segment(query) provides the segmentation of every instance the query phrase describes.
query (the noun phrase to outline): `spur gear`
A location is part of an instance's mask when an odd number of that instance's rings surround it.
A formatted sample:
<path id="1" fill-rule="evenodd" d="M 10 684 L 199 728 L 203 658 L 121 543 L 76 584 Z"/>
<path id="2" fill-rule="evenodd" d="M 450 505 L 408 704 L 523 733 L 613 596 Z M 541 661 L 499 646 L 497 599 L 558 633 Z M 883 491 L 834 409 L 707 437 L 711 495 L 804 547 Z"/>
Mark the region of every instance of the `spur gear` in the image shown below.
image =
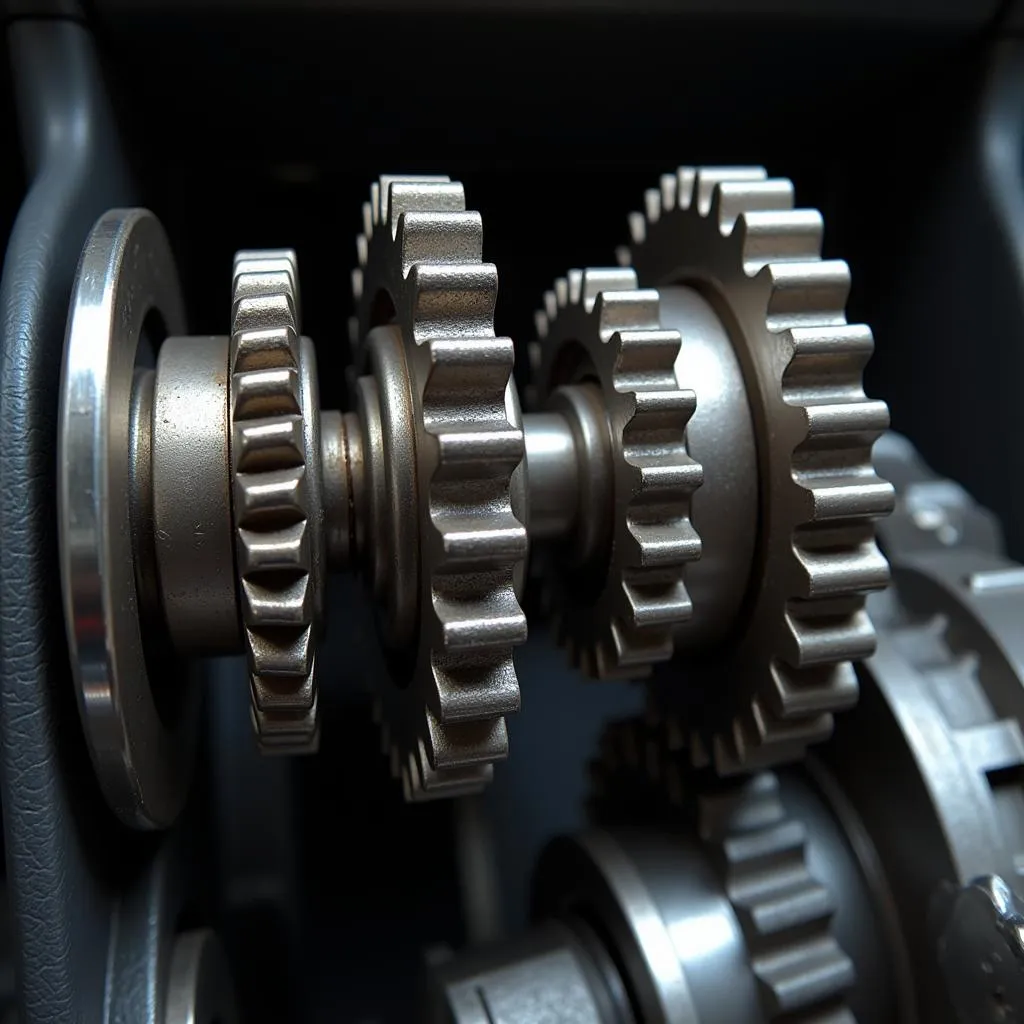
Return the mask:
<path id="1" fill-rule="evenodd" d="M 383 177 L 372 189 L 357 247 L 360 265 L 352 278 L 359 311 L 352 333 L 354 363 L 362 372 L 372 357 L 375 329 L 397 331 L 408 378 L 413 436 L 386 473 L 415 475 L 419 531 L 414 612 L 405 616 L 413 628 L 392 631 L 391 650 L 411 646 L 417 653 L 402 670 L 408 684 L 389 693 L 384 702 L 393 767 L 401 772 L 409 798 L 478 787 L 492 775 L 492 763 L 508 754 L 505 715 L 519 709 L 520 698 L 511 649 L 526 639 L 526 622 L 515 591 L 514 576 L 526 557 L 527 537 L 517 495 L 525 446 L 521 418 L 512 382 L 513 350 L 511 339 L 495 337 L 493 319 L 497 290 L 497 268 L 482 261 L 481 215 L 466 209 L 462 185 L 447 179 Z"/>
<path id="2" fill-rule="evenodd" d="M 252 715 L 259 741 L 265 749 L 292 752 L 317 748 L 318 730 L 315 648 L 321 618 L 323 526 L 318 400 L 313 345 L 299 334 L 298 281 L 295 254 L 290 250 L 237 253 L 234 260 L 229 407 L 233 522 L 240 602 L 252 690 Z"/>
<path id="3" fill-rule="evenodd" d="M 889 423 L 887 405 L 865 397 L 860 376 L 874 345 L 867 326 L 847 323 L 844 311 L 850 274 L 844 261 L 820 259 L 822 220 L 818 211 L 793 209 L 793 186 L 787 179 L 769 179 L 762 168 L 682 168 L 646 194 L 646 213 L 631 216 L 631 248 L 620 252 L 620 262 L 634 265 L 641 285 L 662 287 L 662 296 L 678 287 L 698 291 L 720 317 L 740 364 L 756 436 L 760 533 L 744 606 L 727 641 L 717 649 L 706 671 L 687 665 L 688 690 L 702 699 L 689 702 L 676 680 L 654 687 L 655 704 L 671 710 L 683 702 L 695 761 L 710 760 L 724 774 L 799 759 L 807 745 L 829 736 L 833 715 L 856 703 L 857 685 L 852 662 L 872 654 L 875 634 L 864 609 L 865 594 L 888 584 L 888 566 L 875 544 L 873 520 L 892 511 L 893 489 L 871 467 L 871 446 Z M 700 453 L 709 482 L 716 468 Z"/>
<path id="4" fill-rule="evenodd" d="M 598 818 L 627 806 L 629 819 L 636 821 L 638 801 L 669 805 L 689 823 L 711 863 L 741 931 L 748 966 L 755 979 L 760 1007 L 766 1021 L 778 1019 L 851 1024 L 855 1018 L 842 1002 L 854 979 L 853 963 L 832 933 L 831 921 L 836 909 L 834 894 L 813 875 L 807 859 L 808 831 L 784 806 L 778 777 L 765 771 L 744 779 L 721 782 L 693 769 L 680 756 L 678 746 L 664 732 L 637 719 L 615 723 L 602 735 L 601 756 L 591 767 Z"/>
<path id="5" fill-rule="evenodd" d="M 547 574 L 547 603 L 556 619 L 559 640 L 568 646 L 573 663 L 598 677 L 645 675 L 653 663 L 672 657 L 672 627 L 688 618 L 693 608 L 683 580 L 686 564 L 700 557 L 700 541 L 689 519 L 690 497 L 703 479 L 701 467 L 687 453 L 684 433 L 697 401 L 693 392 L 680 388 L 675 369 L 681 342 L 678 332 L 660 329 L 658 292 L 638 289 L 632 269 L 572 270 L 545 297 L 545 309 L 536 315 L 539 340 L 532 355 L 542 399 L 571 423 L 578 449 L 586 449 L 591 405 L 580 388 L 597 378 L 597 445 L 611 457 L 606 473 L 610 502 L 595 502 L 595 508 L 611 505 L 610 523 L 597 523 L 594 514 L 577 534 L 572 553 Z"/>

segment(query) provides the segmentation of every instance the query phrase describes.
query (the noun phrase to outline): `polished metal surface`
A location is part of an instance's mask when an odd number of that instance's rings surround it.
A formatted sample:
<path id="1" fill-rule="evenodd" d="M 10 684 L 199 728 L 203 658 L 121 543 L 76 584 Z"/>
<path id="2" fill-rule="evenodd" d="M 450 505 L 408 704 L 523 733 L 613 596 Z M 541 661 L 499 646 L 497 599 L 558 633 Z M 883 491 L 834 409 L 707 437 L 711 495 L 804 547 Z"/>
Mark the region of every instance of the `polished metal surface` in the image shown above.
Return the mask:
<path id="1" fill-rule="evenodd" d="M 238 1024 L 239 1017 L 228 963 L 220 941 L 211 929 L 198 929 L 180 934 L 175 939 L 168 976 L 166 1001 L 163 1020 L 164 1024 Z"/>
<path id="2" fill-rule="evenodd" d="M 704 468 L 703 481 L 692 497 L 690 517 L 701 540 L 701 557 L 687 568 L 687 586 L 693 606 L 692 616 L 674 627 L 675 649 L 690 652 L 712 648 L 734 628 L 741 615 L 741 604 L 749 586 L 755 552 L 759 514 L 756 439 L 741 368 L 724 325 L 711 304 L 696 289 L 679 286 L 659 287 L 662 324 L 680 333 L 681 343 L 675 374 L 698 396 L 695 410 L 687 424 L 686 441 L 689 454 Z"/>
<path id="3" fill-rule="evenodd" d="M 228 364 L 230 371 L 229 411 L 233 524 L 244 643 L 249 661 L 253 719 L 259 741 L 268 752 L 315 752 L 319 739 L 315 661 L 322 610 L 324 540 L 319 406 L 313 345 L 300 337 L 297 272 L 292 250 L 241 251 L 235 257 L 232 299 L 232 329 Z"/>
<path id="4" fill-rule="evenodd" d="M 937 955 L 951 1001 L 961 1024 L 1002 1024 L 1024 1020 L 1024 906 L 1003 879 L 992 875 L 977 878 L 968 885 L 952 891 L 935 917 Z"/>
<path id="5" fill-rule="evenodd" d="M 352 413 L 325 410 L 320 412 L 321 456 L 323 487 L 325 539 L 325 555 L 329 570 L 342 571 L 354 568 L 361 545 L 360 519 L 357 512 L 361 507 L 364 472 L 361 435 L 358 418 Z"/>
<path id="6" fill-rule="evenodd" d="M 553 412 L 527 414 L 524 420 L 524 433 L 526 460 L 529 476 L 529 529 L 532 542 L 564 538 L 570 534 L 578 521 L 580 501 L 577 459 L 573 431 L 565 417 Z"/>
<path id="7" fill-rule="evenodd" d="M 597 380 L 611 452 L 609 547 L 578 573 L 549 571 L 549 605 L 561 615 L 559 637 L 570 649 L 573 662 L 597 677 L 635 677 L 647 674 L 652 664 L 672 657 L 672 628 L 692 615 L 692 605 L 684 580 L 685 568 L 701 555 L 701 543 L 689 519 L 691 498 L 703 479 L 701 466 L 688 455 L 684 435 L 697 401 L 685 378 L 676 374 L 681 342 L 678 332 L 662 328 L 658 292 L 638 289 L 635 272 L 628 269 L 573 270 L 545 296 L 545 310 L 537 317 L 539 356 L 536 384 L 539 400 L 546 404 L 559 387 Z M 593 506 L 585 499 L 580 504 L 589 513 Z"/>
<path id="8" fill-rule="evenodd" d="M 239 615 L 235 575 L 231 503 L 227 393 L 228 337 L 169 337 L 160 348 L 154 385 L 152 444 L 152 524 L 162 608 L 168 632 L 176 650 L 183 655 L 233 654 L 240 642 Z"/>
<path id="9" fill-rule="evenodd" d="M 865 398 L 860 377 L 874 346 L 869 328 L 846 322 L 844 308 L 849 288 L 849 271 L 844 261 L 820 259 L 822 220 L 818 211 L 793 209 L 793 186 L 787 179 L 769 179 L 762 168 L 681 168 L 646 194 L 646 210 L 630 218 L 632 245 L 619 258 L 634 266 L 642 286 L 683 285 L 699 290 L 721 316 L 742 370 L 756 434 L 760 528 L 746 616 L 716 653 L 711 673 L 688 672 L 689 686 L 719 690 L 726 679 L 731 692 L 700 709 L 693 700 L 683 709 L 695 736 L 694 752 L 711 758 L 719 772 L 729 773 L 799 758 L 808 744 L 828 738 L 833 714 L 855 704 L 858 687 L 851 662 L 871 654 L 875 637 L 863 608 L 865 595 L 888 584 L 888 566 L 874 543 L 874 519 L 892 510 L 893 489 L 873 472 L 870 447 L 890 422 L 885 404 Z M 657 696 L 669 705 L 678 687 L 667 686 Z"/>
<path id="10" fill-rule="evenodd" d="M 701 1022 L 758 1021 L 836 1011 L 853 985 L 856 973 L 848 950 L 837 941 L 833 920 L 837 910 L 836 895 L 821 879 L 843 863 L 856 875 L 853 857 L 841 844 L 841 836 L 813 836 L 789 808 L 779 778 L 769 772 L 723 783 L 695 771 L 673 737 L 658 727 L 636 720 L 612 724 L 602 736 L 600 758 L 593 766 L 595 816 L 617 835 L 644 877 L 677 948 Z M 639 807 L 648 809 L 648 830 L 638 836 L 624 827 Z M 868 891 L 861 878 L 852 879 L 854 898 L 866 899 Z M 662 834 L 649 831 L 654 823 L 663 826 Z M 869 1019 L 879 1022 L 886 1018 L 873 1013 Z"/>
<path id="11" fill-rule="evenodd" d="M 455 958 L 435 957 L 428 974 L 428 1006 L 423 1017 L 431 1024 L 632 1024 L 632 1015 L 620 981 L 613 976 L 614 966 L 603 974 L 578 935 L 563 923 L 551 922 L 517 940 L 483 947 Z"/>
<path id="12" fill-rule="evenodd" d="M 393 324 L 400 333 L 411 385 L 415 463 L 404 462 L 408 438 L 387 472 L 416 475 L 418 511 L 401 529 L 419 532 L 418 629 L 404 689 L 387 697 L 393 766 L 400 768 L 410 799 L 479 787 L 491 777 L 492 763 L 508 754 L 505 715 L 518 710 L 520 697 L 511 650 L 526 639 L 526 621 L 516 596 L 516 577 L 526 556 L 527 533 L 513 506 L 514 480 L 525 455 L 522 425 L 513 421 L 512 342 L 495 336 L 493 320 L 497 288 L 497 268 L 482 261 L 482 228 L 480 214 L 466 210 L 462 185 L 445 179 L 384 177 L 373 185 L 357 247 L 360 265 L 352 277 L 358 310 L 350 335 L 357 373 L 366 372 L 372 329 Z M 403 712 L 397 722 L 389 719 L 397 695 Z M 373 445 L 363 446 L 368 459 Z"/>
<path id="13" fill-rule="evenodd" d="M 69 652 L 85 734 L 100 783 L 109 804 L 125 823 L 138 827 L 162 827 L 173 821 L 184 801 L 191 771 L 193 715 L 190 695 L 182 694 L 183 709 L 173 725 L 161 720 L 151 685 L 140 624 L 131 521 L 130 428 L 133 377 L 141 337 L 157 315 L 166 331 L 178 335 L 184 330 L 184 313 L 175 269 L 164 232 L 154 217 L 144 210 L 113 210 L 101 217 L 86 241 L 72 293 L 63 363 L 58 434 L 58 506 L 62 588 Z M 187 676 L 172 672 L 174 685 L 187 690 Z"/>
<path id="14" fill-rule="evenodd" d="M 1024 646 L 1020 625 L 1024 611 L 1024 571 L 998 551 L 971 546 L 988 532 L 964 531 L 963 543 L 919 542 L 893 552 L 894 589 L 871 599 L 868 606 L 878 632 L 878 651 L 861 667 L 862 701 L 819 754 L 858 819 L 877 856 L 895 910 L 914 980 L 914 998 L 921 1020 L 941 1024 L 956 1021 L 937 953 L 933 910 L 953 886 L 965 886 L 981 875 L 996 875 L 1019 887 L 1024 843 L 1024 740 L 1020 726 L 1024 712 Z M 871 736 L 871 757 L 863 758 L 864 736 Z"/>

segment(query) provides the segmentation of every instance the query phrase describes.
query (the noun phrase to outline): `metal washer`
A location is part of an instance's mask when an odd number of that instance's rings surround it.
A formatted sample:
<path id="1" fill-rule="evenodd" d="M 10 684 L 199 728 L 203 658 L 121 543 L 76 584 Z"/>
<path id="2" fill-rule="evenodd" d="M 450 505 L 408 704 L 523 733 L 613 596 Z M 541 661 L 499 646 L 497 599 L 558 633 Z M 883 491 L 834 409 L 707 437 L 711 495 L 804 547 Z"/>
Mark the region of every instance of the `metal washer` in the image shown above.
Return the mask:
<path id="1" fill-rule="evenodd" d="M 109 210 L 95 225 L 83 249 L 72 293 L 62 372 L 58 438 L 58 512 L 63 602 L 71 664 L 86 738 L 103 792 L 121 821 L 138 828 L 161 828 L 172 823 L 184 803 L 191 772 L 195 717 L 190 706 L 197 694 L 189 693 L 173 728 L 161 720 L 150 684 L 142 638 L 134 564 L 130 491 L 132 383 L 140 341 L 149 314 L 157 313 L 170 334 L 184 334 L 184 309 L 174 262 L 162 226 L 148 210 Z"/>

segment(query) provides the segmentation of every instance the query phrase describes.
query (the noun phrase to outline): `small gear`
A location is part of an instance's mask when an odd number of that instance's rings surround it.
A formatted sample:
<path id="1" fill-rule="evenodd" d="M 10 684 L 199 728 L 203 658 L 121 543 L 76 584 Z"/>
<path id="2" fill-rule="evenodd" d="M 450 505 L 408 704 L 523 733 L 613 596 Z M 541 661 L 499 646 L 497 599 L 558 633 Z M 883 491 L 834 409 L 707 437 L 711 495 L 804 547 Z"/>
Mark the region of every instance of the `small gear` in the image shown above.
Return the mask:
<path id="1" fill-rule="evenodd" d="M 747 778 L 723 781 L 701 777 L 686 761 L 669 734 L 638 719 L 615 723 L 602 735 L 602 758 L 592 766 L 597 800 L 624 801 L 634 821 L 638 799 L 668 803 L 674 815 L 686 815 L 715 865 L 724 891 L 742 931 L 746 952 L 766 1020 L 797 1020 L 811 1024 L 854 1024 L 854 1015 L 844 1004 L 844 994 L 854 982 L 854 965 L 830 931 L 836 906 L 832 893 L 812 875 L 807 859 L 807 833 L 802 823 L 788 815 L 783 804 L 777 776 L 767 770 Z"/>
<path id="2" fill-rule="evenodd" d="M 589 560 L 601 566 L 596 574 L 585 564 L 578 573 L 563 560 L 561 570 L 548 573 L 548 603 L 556 617 L 560 641 L 568 646 L 573 662 L 592 675 L 638 677 L 648 673 L 652 664 L 672 657 L 672 627 L 688 618 L 693 608 L 683 580 L 685 565 L 700 556 L 700 540 L 689 519 L 690 498 L 702 479 L 702 467 L 687 454 L 684 431 L 696 405 L 695 394 L 679 387 L 675 368 L 681 342 L 678 332 L 660 329 L 658 292 L 638 289 L 634 271 L 627 269 L 572 270 L 545 297 L 545 309 L 536 316 L 539 341 L 532 347 L 540 400 L 560 399 L 558 388 L 597 377 L 606 447 L 609 454 L 612 516 L 606 540 Z"/>
<path id="3" fill-rule="evenodd" d="M 526 639 L 526 622 L 514 588 L 514 573 L 526 558 L 527 532 L 516 511 L 515 482 L 525 453 L 521 417 L 512 381 L 513 351 L 511 339 L 495 337 L 493 319 L 498 271 L 482 261 L 481 215 L 466 210 L 462 185 L 444 178 L 385 177 L 373 185 L 357 247 L 360 264 L 352 279 L 359 313 L 350 333 L 357 372 L 365 372 L 373 347 L 368 337 L 375 327 L 390 325 L 401 332 L 414 434 L 410 464 L 392 467 L 391 472 L 415 475 L 417 520 L 402 525 L 418 532 L 418 606 L 414 636 L 399 645 L 417 650 L 404 687 L 395 687 L 385 696 L 384 713 L 393 769 L 402 776 L 408 799 L 477 790 L 493 775 L 492 763 L 508 754 L 505 715 L 519 709 L 520 697 L 511 650 Z"/>
<path id="4" fill-rule="evenodd" d="M 292 753 L 315 750 L 318 742 L 315 646 L 322 611 L 321 558 L 323 539 L 318 403 L 313 345 L 299 336 L 298 283 L 295 255 L 291 250 L 239 251 L 234 260 L 229 406 L 233 513 L 240 600 L 252 690 L 252 711 L 259 742 L 265 750 Z"/>
<path id="5" fill-rule="evenodd" d="M 762 168 L 682 168 L 646 194 L 646 213 L 631 216 L 632 247 L 619 253 L 620 262 L 633 265 L 643 285 L 687 285 L 703 293 L 721 315 L 742 368 L 757 435 L 761 534 L 745 619 L 702 687 L 698 682 L 686 688 L 703 696 L 686 709 L 696 758 L 708 757 L 723 774 L 799 759 L 808 744 L 829 736 L 833 715 L 857 701 L 857 682 L 851 662 L 871 655 L 875 633 L 863 608 L 866 593 L 888 585 L 888 567 L 875 542 L 874 519 L 893 510 L 894 492 L 872 469 L 870 448 L 889 423 L 886 403 L 866 399 L 860 377 L 874 346 L 870 329 L 846 322 L 844 307 L 850 283 L 846 262 L 820 259 L 822 220 L 818 211 L 793 209 L 793 186 L 787 179 L 768 179 Z M 681 690 L 675 679 L 656 689 L 656 701 L 674 707 Z M 689 678 L 699 680 L 699 667 L 688 668 Z"/>

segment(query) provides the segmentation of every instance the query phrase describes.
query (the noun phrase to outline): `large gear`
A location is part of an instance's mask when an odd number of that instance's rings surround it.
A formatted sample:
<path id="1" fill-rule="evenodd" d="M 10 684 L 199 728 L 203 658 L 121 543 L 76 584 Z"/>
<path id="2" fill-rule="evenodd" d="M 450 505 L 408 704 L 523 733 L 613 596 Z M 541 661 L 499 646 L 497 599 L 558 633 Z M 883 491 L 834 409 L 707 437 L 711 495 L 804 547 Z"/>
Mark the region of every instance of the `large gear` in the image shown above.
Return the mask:
<path id="1" fill-rule="evenodd" d="M 315 647 L 322 607 L 321 562 L 323 539 L 318 401 L 313 347 L 299 332 L 298 278 L 294 251 L 239 251 L 234 260 L 229 403 L 233 519 L 240 603 L 252 690 L 252 715 L 261 746 L 268 751 L 294 752 L 317 749 L 318 729 Z"/>
<path id="2" fill-rule="evenodd" d="M 684 431 L 696 404 L 694 392 L 681 389 L 675 368 L 681 342 L 678 332 L 660 328 L 658 292 L 637 289 L 636 274 L 630 269 L 573 270 L 545 295 L 545 308 L 536 317 L 538 336 L 531 355 L 541 399 L 551 401 L 575 423 L 574 402 L 558 388 L 597 378 L 610 458 L 611 514 L 604 545 L 589 559 L 600 571 L 576 571 L 569 558 L 561 559 L 558 569 L 547 574 L 548 603 L 555 618 L 560 642 L 567 644 L 574 664 L 599 677 L 646 675 L 652 664 L 672 657 L 672 628 L 688 618 L 693 608 L 683 580 L 686 565 L 700 556 L 700 540 L 689 518 L 690 497 L 702 481 L 702 467 L 687 454 Z"/>
<path id="3" fill-rule="evenodd" d="M 784 807 L 777 778 L 771 771 L 727 782 L 704 778 L 687 763 L 670 736 L 638 719 L 614 723 L 602 736 L 601 757 L 592 768 L 599 817 L 602 800 L 614 809 L 617 802 L 628 808 L 629 820 L 635 820 L 638 800 L 663 804 L 690 824 L 716 866 L 720 883 L 742 932 L 749 967 L 757 981 L 758 996 L 765 1020 L 797 1020 L 811 1024 L 853 1024 L 854 1016 L 843 1004 L 843 994 L 855 980 L 853 964 L 830 930 L 835 907 L 833 894 L 813 876 L 807 861 L 807 833 L 802 823 L 789 815 Z"/>
<path id="4" fill-rule="evenodd" d="M 844 307 L 850 283 L 846 262 L 820 259 L 822 221 L 818 211 L 793 209 L 793 187 L 787 179 L 768 179 L 763 169 L 682 168 L 646 195 L 646 212 L 631 217 L 632 246 L 619 259 L 636 267 L 641 285 L 686 285 L 704 294 L 721 316 L 741 364 L 757 436 L 760 516 L 760 539 L 743 623 L 703 675 L 708 685 L 692 688 L 713 711 L 696 704 L 685 709 L 695 760 L 710 759 L 723 774 L 798 759 L 808 744 L 825 739 L 832 731 L 832 715 L 857 701 L 857 684 L 852 662 L 872 654 L 875 634 L 864 610 L 865 594 L 888 584 L 888 568 L 875 543 L 873 520 L 893 509 L 893 490 L 871 468 L 871 446 L 889 423 L 886 404 L 865 398 L 861 376 L 874 344 L 868 327 L 846 322 Z M 680 687 L 676 681 L 657 692 L 656 701 L 673 707 Z"/>
<path id="5" fill-rule="evenodd" d="M 353 281 L 359 312 L 352 336 L 355 362 L 361 372 L 370 358 L 372 329 L 389 324 L 398 328 L 408 373 L 414 435 L 413 465 L 391 467 L 388 472 L 415 474 L 418 522 L 418 625 L 402 645 L 415 649 L 414 663 L 405 670 L 407 685 L 388 694 L 386 712 L 393 767 L 400 772 L 411 799 L 478 788 L 492 776 L 492 763 L 508 754 L 505 715 L 518 709 L 520 698 L 511 650 L 526 639 L 526 623 L 514 586 L 514 574 L 526 556 L 527 532 L 514 507 L 514 480 L 524 456 L 523 429 L 511 377 L 514 356 L 511 339 L 495 337 L 493 319 L 497 290 L 497 268 L 482 261 L 482 227 L 480 214 L 466 210 L 462 185 L 445 179 L 383 178 L 373 186 L 358 244 L 359 266 Z"/>

